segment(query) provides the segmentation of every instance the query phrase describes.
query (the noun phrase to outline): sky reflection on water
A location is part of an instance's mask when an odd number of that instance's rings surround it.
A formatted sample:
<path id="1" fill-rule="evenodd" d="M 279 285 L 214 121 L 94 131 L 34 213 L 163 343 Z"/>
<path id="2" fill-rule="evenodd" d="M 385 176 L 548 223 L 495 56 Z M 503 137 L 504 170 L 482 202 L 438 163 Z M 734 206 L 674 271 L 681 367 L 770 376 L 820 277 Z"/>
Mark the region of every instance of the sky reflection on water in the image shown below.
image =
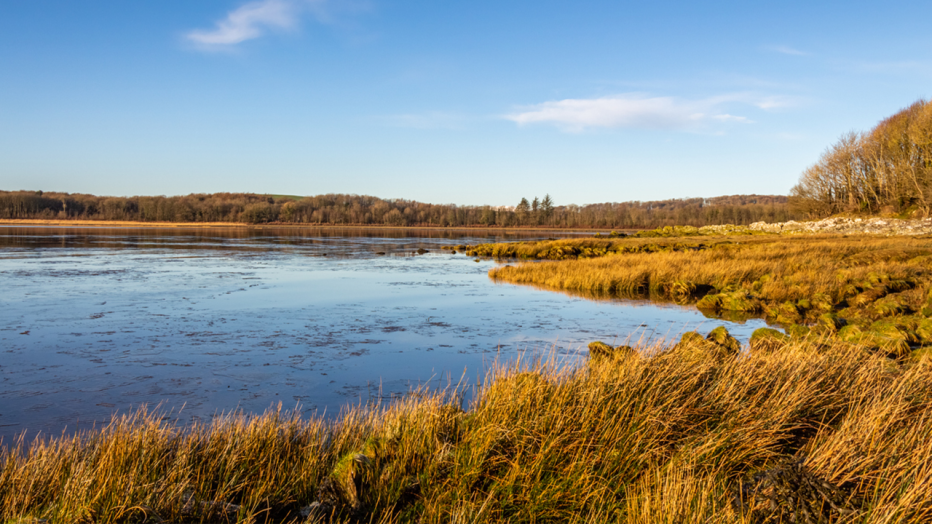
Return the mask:
<path id="1" fill-rule="evenodd" d="M 53 434 L 106 422 L 112 413 L 145 404 L 181 411 L 181 420 L 202 419 L 235 408 L 258 413 L 275 404 L 333 414 L 343 406 L 404 393 L 420 384 L 444 385 L 464 378 L 473 384 L 496 359 L 511 360 L 522 354 L 576 360 L 591 340 L 620 343 L 629 337 L 671 337 L 696 326 L 706 330 L 724 324 L 743 342 L 763 321 L 750 319 L 745 325 L 706 319 L 695 308 L 620 300 L 593 300 L 527 287 L 493 283 L 486 272 L 497 263 L 439 251 L 442 245 L 518 238 L 462 233 L 377 230 L 225 230 L 29 228 L 0 228 L 0 420 L 0 435 L 5 441 L 24 430 Z M 542 238 L 552 234 L 531 233 L 523 238 Z M 415 257 L 418 247 L 430 252 Z"/>

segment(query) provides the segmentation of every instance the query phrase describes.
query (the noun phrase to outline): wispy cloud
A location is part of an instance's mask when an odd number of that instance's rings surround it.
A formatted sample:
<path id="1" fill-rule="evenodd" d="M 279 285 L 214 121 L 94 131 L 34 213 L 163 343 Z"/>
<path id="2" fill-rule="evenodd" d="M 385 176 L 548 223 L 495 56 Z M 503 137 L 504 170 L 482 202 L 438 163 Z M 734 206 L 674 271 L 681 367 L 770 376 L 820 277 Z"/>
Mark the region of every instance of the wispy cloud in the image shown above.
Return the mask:
<path id="1" fill-rule="evenodd" d="M 799 105 L 800 101 L 796 97 L 782 96 L 765 96 L 750 101 L 751 104 L 761 109 L 768 111 L 793 107 Z"/>
<path id="2" fill-rule="evenodd" d="M 213 29 L 192 31 L 186 34 L 187 39 L 198 45 L 206 47 L 219 47 L 230 46 L 259 37 L 271 30 L 291 29 L 297 24 L 299 11 L 298 7 L 295 3 L 284 0 L 263 0 L 243 5 L 227 14 L 225 18 L 217 22 Z"/>
<path id="3" fill-rule="evenodd" d="M 787 55 L 798 56 L 806 56 L 810 54 L 810 53 L 803 51 L 797 49 L 789 46 L 783 45 L 776 45 L 774 46 L 768 46 L 767 49 L 771 51 Z"/>
<path id="4" fill-rule="evenodd" d="M 712 117 L 713 119 L 724 122 L 752 123 L 753 121 L 743 116 L 738 116 L 727 114 L 720 114 Z"/>
<path id="5" fill-rule="evenodd" d="M 343 29 L 352 31 L 352 27 L 346 27 L 346 17 L 370 11 L 372 6 L 369 0 L 257 0 L 243 4 L 229 12 L 210 29 L 198 29 L 187 32 L 183 37 L 190 43 L 202 50 L 214 51 L 235 49 L 238 44 L 259 38 L 272 32 L 297 30 L 303 18 L 311 18 L 322 24 L 333 26 L 339 26 Z"/>
<path id="6" fill-rule="evenodd" d="M 659 97 L 636 93 L 630 93 L 615 96 L 587 99 L 567 99 L 547 102 L 527 107 L 503 117 L 520 125 L 541 124 L 552 124 L 572 133 L 594 128 L 626 128 L 683 130 L 696 129 L 709 122 L 751 123 L 747 117 L 728 114 L 719 107 L 728 102 L 743 101 L 747 95 L 729 95 L 697 100 L 685 100 L 673 97 Z"/>

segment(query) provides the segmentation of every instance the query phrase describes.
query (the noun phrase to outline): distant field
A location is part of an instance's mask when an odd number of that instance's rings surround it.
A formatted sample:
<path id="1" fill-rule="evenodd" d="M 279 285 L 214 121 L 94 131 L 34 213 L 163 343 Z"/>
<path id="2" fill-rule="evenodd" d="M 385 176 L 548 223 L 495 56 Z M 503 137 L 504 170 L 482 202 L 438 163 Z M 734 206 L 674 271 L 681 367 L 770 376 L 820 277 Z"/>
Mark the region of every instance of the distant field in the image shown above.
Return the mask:
<path id="1" fill-rule="evenodd" d="M 240 227 L 253 227 L 249 224 L 230 222 L 152 222 L 109 220 L 59 220 L 51 219 L 47 220 L 39 219 L 0 219 L 0 225 L 34 225 L 67 227 L 80 226 L 109 227 L 142 227 L 179 228 Z"/>
<path id="2" fill-rule="evenodd" d="M 275 194 L 263 195 L 268 196 L 276 200 L 276 201 L 286 199 L 297 201 L 305 198 L 305 196 L 291 195 Z"/>

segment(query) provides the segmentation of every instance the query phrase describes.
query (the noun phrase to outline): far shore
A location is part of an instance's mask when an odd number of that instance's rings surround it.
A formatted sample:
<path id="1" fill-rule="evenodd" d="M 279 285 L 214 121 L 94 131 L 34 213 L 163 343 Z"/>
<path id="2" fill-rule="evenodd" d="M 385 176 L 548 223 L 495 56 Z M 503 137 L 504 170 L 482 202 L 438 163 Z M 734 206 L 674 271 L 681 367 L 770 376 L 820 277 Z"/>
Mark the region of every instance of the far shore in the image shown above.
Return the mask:
<path id="1" fill-rule="evenodd" d="M 473 226 L 404 226 L 349 224 L 304 224 L 282 223 L 251 224 L 234 222 L 163 222 L 88 220 L 17 219 L 0 219 L 0 226 L 39 226 L 62 227 L 94 227 L 105 228 L 109 227 L 168 228 L 199 228 L 203 229 L 214 228 L 267 229 L 367 229 L 406 230 L 483 231 L 551 231 L 570 232 L 609 231 L 613 228 L 589 227 L 585 228 L 529 227 Z M 617 231 L 628 231 L 633 230 L 628 228 L 614 228 Z"/>

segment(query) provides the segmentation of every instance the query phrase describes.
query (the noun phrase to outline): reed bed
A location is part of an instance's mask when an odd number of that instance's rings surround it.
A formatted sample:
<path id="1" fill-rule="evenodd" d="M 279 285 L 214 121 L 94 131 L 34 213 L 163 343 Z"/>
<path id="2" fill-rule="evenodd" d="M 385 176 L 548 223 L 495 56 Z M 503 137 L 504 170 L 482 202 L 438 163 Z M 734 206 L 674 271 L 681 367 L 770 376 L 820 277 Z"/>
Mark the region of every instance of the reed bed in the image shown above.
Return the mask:
<path id="1" fill-rule="evenodd" d="M 698 244 L 694 239 L 674 238 L 603 237 L 600 235 L 595 238 L 581 238 L 495 243 L 472 245 L 460 245 L 444 248 L 462 252 L 470 256 L 479 256 L 499 258 L 538 259 L 557 260 L 598 257 L 610 254 L 639 253 L 646 253 L 662 251 L 694 250 Z M 730 243 L 734 240 L 721 237 L 708 237 L 702 245 L 711 244 Z"/>
<path id="2" fill-rule="evenodd" d="M 932 361 L 926 358 L 899 361 L 829 338 L 820 343 L 792 340 L 773 350 L 722 354 L 701 345 L 654 346 L 592 359 L 577 367 L 560 367 L 548 362 L 519 362 L 493 368 L 465 411 L 448 394 L 423 392 L 383 408 L 353 407 L 334 420 L 310 419 L 277 408 L 258 416 L 231 414 L 204 425 L 180 426 L 157 412 L 140 411 L 116 419 L 104 429 L 14 445 L 0 456 L 0 521 L 5 523 L 244 522 L 381 522 L 462 523 L 485 522 L 649 523 L 666 522 L 919 522 L 932 520 Z"/>
<path id="3" fill-rule="evenodd" d="M 932 239 L 853 237 L 793 237 L 763 236 L 737 240 L 710 238 L 681 239 L 659 242 L 653 239 L 577 240 L 496 245 L 482 252 L 493 256 L 500 252 L 518 258 L 560 259 L 551 252 L 558 250 L 575 253 L 565 260 L 494 268 L 489 276 L 511 282 L 544 285 L 557 289 L 633 295 L 650 292 L 671 294 L 684 285 L 703 285 L 722 290 L 738 286 L 745 286 L 768 300 L 777 302 L 810 298 L 816 293 L 824 293 L 839 301 L 846 297 L 846 285 L 861 283 L 871 272 L 893 279 L 929 279 L 932 250 Z M 580 254 L 586 250 L 605 252 L 589 257 Z"/>
<path id="4" fill-rule="evenodd" d="M 797 335 L 837 335 L 844 340 L 879 347 L 893 342 L 898 355 L 932 342 L 932 241 L 928 238 L 903 238 L 764 235 L 740 238 L 704 237 L 661 239 L 592 239 L 536 243 L 508 248 L 529 258 L 557 258 L 553 260 L 497 267 L 488 272 L 493 279 L 600 297 L 640 297 L 691 303 L 713 315 L 734 313 L 757 314 Z M 506 252 L 506 248 L 494 245 L 484 252 Z"/>

